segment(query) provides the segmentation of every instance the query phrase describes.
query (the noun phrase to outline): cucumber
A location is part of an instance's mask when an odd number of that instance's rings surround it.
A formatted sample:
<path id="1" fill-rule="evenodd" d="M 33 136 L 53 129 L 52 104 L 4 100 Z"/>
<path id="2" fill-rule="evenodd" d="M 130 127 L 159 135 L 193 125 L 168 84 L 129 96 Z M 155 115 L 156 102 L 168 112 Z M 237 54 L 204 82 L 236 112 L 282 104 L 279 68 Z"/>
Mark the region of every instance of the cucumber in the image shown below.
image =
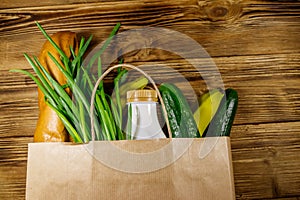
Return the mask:
<path id="1" fill-rule="evenodd" d="M 222 99 L 218 109 L 216 113 L 208 126 L 203 134 L 203 137 L 207 137 L 226 136 L 230 136 L 230 133 L 231 129 L 237 109 L 238 103 L 238 92 L 233 89 L 229 88 L 225 90 L 225 94 Z"/>
<path id="2" fill-rule="evenodd" d="M 165 105 L 170 126 L 173 138 L 192 138 L 201 137 L 199 132 L 190 107 L 185 97 L 181 91 L 178 87 L 171 83 L 163 83 L 158 87 Z"/>

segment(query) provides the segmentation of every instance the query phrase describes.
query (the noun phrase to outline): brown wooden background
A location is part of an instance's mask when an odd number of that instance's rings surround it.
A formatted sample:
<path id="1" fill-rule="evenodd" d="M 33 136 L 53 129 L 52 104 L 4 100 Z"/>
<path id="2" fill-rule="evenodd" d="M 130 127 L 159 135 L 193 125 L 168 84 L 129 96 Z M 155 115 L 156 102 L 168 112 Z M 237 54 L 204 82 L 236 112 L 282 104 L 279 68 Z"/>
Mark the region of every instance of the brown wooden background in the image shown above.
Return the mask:
<path id="1" fill-rule="evenodd" d="M 24 199 L 26 174 L 27 144 L 32 141 L 38 112 L 36 85 L 28 78 L 19 74 L 8 73 L 11 68 L 31 69 L 23 56 L 24 52 L 37 56 L 45 40 L 33 22 L 38 20 L 50 34 L 60 30 L 70 30 L 85 36 L 94 34 L 94 45 L 105 39 L 112 28 L 118 22 L 122 23 L 121 31 L 144 26 L 156 26 L 168 28 L 184 33 L 199 42 L 209 53 L 220 70 L 225 86 L 234 88 L 238 91 L 240 99 L 239 108 L 231 135 L 235 185 L 237 199 L 282 199 L 289 200 L 300 199 L 300 39 L 300 1 L 226 0 L 222 1 L 186 0 L 161 1 L 153 0 L 103 1 L 89 0 L 50 0 L 40 1 L 18 0 L 0 0 L 0 160 L 0 199 Z M 177 66 L 182 64 L 182 71 L 189 71 L 179 59 L 169 56 L 147 52 L 152 55 L 145 58 L 154 63 L 170 62 Z M 141 57 L 135 56 L 136 61 Z"/>

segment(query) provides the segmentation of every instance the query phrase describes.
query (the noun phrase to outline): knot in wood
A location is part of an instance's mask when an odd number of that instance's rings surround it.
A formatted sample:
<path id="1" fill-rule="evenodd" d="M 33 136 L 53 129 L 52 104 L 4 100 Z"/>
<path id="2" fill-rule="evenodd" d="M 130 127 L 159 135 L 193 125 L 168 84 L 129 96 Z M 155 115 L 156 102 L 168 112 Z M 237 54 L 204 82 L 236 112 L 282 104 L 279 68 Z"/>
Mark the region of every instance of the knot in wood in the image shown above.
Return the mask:
<path id="1" fill-rule="evenodd" d="M 240 4 L 236 2 L 226 1 L 221 0 L 218 0 L 214 1 L 198 1 L 198 5 L 200 6 L 200 9 L 204 11 L 206 15 L 207 18 L 211 21 L 222 21 L 233 20 L 239 17 L 242 11 L 242 8 Z"/>
<path id="2" fill-rule="evenodd" d="M 225 7 L 218 6 L 216 7 L 211 8 L 209 12 L 210 12 L 209 15 L 214 18 L 221 18 L 226 16 L 228 12 L 228 9 Z"/>

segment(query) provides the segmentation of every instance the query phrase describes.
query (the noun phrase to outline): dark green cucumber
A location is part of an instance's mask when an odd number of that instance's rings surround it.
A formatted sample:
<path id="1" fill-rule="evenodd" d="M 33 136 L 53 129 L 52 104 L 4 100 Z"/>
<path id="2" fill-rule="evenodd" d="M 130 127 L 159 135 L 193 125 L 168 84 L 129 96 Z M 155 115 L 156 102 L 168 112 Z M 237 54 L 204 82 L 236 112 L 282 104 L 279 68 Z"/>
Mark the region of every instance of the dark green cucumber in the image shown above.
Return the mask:
<path id="1" fill-rule="evenodd" d="M 216 113 L 208 126 L 203 134 L 203 137 L 225 136 L 230 136 L 230 133 L 236 112 L 238 104 L 238 93 L 233 89 L 229 88 L 225 90 L 225 94 L 221 101 L 221 102 Z"/>
<path id="2" fill-rule="evenodd" d="M 200 135 L 190 107 L 185 97 L 179 88 L 173 84 L 169 83 L 163 83 L 158 87 L 165 105 L 172 134 L 172 138 L 191 138 L 200 137 Z"/>

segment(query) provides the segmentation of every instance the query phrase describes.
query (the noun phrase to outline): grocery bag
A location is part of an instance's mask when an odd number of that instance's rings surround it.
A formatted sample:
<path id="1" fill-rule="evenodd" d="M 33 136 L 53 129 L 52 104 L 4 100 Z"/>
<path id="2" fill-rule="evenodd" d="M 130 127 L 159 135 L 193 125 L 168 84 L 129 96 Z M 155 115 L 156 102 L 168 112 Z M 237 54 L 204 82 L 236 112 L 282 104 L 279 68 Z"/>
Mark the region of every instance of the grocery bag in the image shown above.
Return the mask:
<path id="1" fill-rule="evenodd" d="M 59 199 L 63 200 L 72 199 L 176 199 L 235 199 L 233 172 L 229 137 L 189 139 L 183 138 L 129 141 L 97 141 L 79 145 L 66 143 L 29 143 L 28 148 L 28 157 L 26 191 L 26 199 L 30 200 L 43 199 Z M 206 155 L 202 155 L 208 142 L 215 145 Z"/>
<path id="2" fill-rule="evenodd" d="M 171 138 L 144 140 L 95 141 L 94 131 L 92 127 L 92 141 L 84 144 L 77 144 L 65 142 L 45 143 L 28 143 L 28 150 L 26 196 L 27 200 L 53 199 L 57 200 L 90 199 L 111 199 L 148 200 L 169 199 L 173 200 L 220 199 L 235 199 L 234 181 L 233 174 L 230 141 L 230 137 L 186 138 Z M 93 110 L 93 97 L 91 103 L 91 114 Z M 94 88 L 98 87 L 100 77 Z M 168 126 L 169 136 L 172 135 Z M 90 123 L 93 124 L 93 116 Z"/>

